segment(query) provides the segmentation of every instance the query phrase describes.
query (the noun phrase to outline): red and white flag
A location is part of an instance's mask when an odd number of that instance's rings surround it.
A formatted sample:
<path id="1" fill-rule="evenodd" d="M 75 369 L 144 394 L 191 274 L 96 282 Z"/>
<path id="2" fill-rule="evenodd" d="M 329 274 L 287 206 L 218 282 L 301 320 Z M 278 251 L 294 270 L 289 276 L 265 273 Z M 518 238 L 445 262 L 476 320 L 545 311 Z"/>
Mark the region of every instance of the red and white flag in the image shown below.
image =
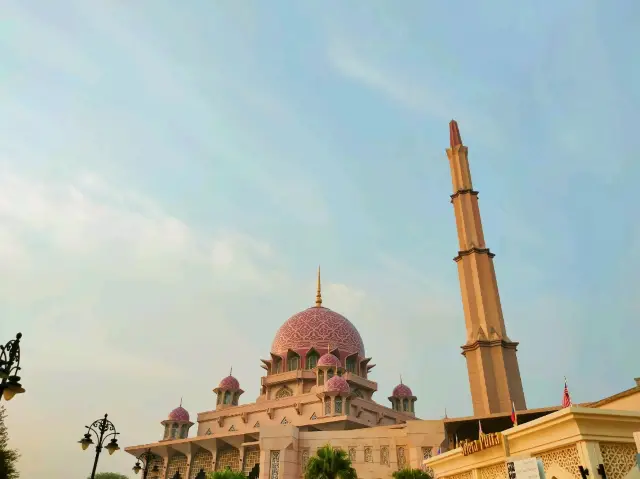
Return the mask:
<path id="1" fill-rule="evenodd" d="M 564 390 L 563 395 L 562 404 L 562 408 L 571 407 L 572 404 L 571 399 L 568 388 L 566 378 L 565 379 Z"/>
<path id="2" fill-rule="evenodd" d="M 511 420 L 513 424 L 513 426 L 518 426 L 517 415 L 514 402 L 512 402 Z"/>

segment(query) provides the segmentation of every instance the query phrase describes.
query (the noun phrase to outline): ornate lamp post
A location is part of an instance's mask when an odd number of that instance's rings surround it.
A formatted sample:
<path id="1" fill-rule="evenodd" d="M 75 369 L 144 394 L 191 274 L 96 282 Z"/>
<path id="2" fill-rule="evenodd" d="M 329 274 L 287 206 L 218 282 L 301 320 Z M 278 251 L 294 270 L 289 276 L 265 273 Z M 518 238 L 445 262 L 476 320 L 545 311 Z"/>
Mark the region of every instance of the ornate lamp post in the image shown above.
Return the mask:
<path id="1" fill-rule="evenodd" d="M 0 394 L 7 401 L 11 400 L 16 394 L 24 393 L 25 389 L 20 384 L 20 378 L 17 374 L 20 370 L 20 340 L 23 333 L 18 333 L 15 339 L 10 341 L 4 346 L 0 345 Z"/>
<path id="2" fill-rule="evenodd" d="M 143 461 L 144 463 L 143 479 L 147 479 L 147 475 L 149 471 L 149 466 L 151 462 L 161 457 L 151 452 L 150 448 L 144 452 L 137 457 L 137 461 L 133 468 L 134 473 L 137 474 L 141 471 L 140 461 Z M 154 473 L 159 472 L 158 464 L 154 464 L 153 468 L 150 470 Z"/>
<path id="3" fill-rule="evenodd" d="M 88 430 L 87 432 L 79 442 L 83 450 L 86 450 L 90 445 L 94 443 L 91 437 L 91 433 L 95 434 L 97 441 L 95 448 L 96 452 L 94 463 L 90 479 L 95 479 L 95 475 L 100 453 L 107 438 L 112 437 L 110 443 L 103 447 L 109 452 L 110 456 L 116 451 L 120 449 L 116 437 L 119 433 L 117 432 L 112 422 L 107 419 L 108 415 L 106 413 L 104 418 L 94 421 L 91 426 L 85 426 Z"/>

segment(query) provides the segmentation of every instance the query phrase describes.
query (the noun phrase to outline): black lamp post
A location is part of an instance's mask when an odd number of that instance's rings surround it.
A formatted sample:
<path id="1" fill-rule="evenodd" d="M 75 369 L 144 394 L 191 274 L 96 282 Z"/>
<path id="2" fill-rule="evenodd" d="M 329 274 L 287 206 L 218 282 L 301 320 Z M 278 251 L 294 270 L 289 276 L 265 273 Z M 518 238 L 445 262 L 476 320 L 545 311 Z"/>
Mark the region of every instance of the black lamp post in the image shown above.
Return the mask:
<path id="1" fill-rule="evenodd" d="M 111 456 L 116 451 L 120 449 L 116 437 L 119 433 L 117 432 L 112 422 L 107 419 L 108 415 L 105 414 L 104 418 L 94 421 L 91 426 L 85 426 L 88 430 L 87 432 L 79 442 L 81 444 L 82 450 L 86 450 L 91 444 L 94 444 L 90 433 L 94 433 L 98 442 L 95 445 L 96 453 L 93 467 L 90 479 L 95 479 L 95 475 L 100 453 L 107 438 L 112 437 L 111 441 L 105 447 Z"/>
<path id="2" fill-rule="evenodd" d="M 16 394 L 24 393 L 25 389 L 20 384 L 20 378 L 17 374 L 20 370 L 20 340 L 23 333 L 18 333 L 15 339 L 10 341 L 4 346 L 0 345 L 0 395 L 7 401 L 11 400 Z"/>
<path id="3" fill-rule="evenodd" d="M 143 479 L 147 479 L 147 475 L 149 471 L 149 466 L 151 462 L 157 459 L 161 459 L 161 457 L 151 452 L 150 448 L 144 452 L 137 457 L 137 461 L 133 468 L 134 473 L 138 474 L 142 468 L 140 465 L 140 461 L 143 461 L 144 463 Z M 159 471 L 158 465 L 156 463 L 150 471 L 155 473 Z"/>

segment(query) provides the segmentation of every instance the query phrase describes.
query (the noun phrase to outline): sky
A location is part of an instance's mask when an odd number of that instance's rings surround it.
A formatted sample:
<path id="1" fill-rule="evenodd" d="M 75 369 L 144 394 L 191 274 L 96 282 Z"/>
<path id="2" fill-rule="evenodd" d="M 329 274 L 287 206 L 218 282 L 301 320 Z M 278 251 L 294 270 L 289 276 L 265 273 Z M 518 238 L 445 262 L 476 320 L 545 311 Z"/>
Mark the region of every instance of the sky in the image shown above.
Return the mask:
<path id="1" fill-rule="evenodd" d="M 633 386 L 638 367 L 640 235 L 635 185 L 639 179 L 640 62 L 632 45 L 640 45 L 640 4 L 631 0 L 573 0 L 411 1 L 232 1 L 6 0 L 0 24 L 0 341 L 4 343 L 22 331 L 22 382 L 27 392 L 6 404 L 12 445 L 21 451 L 21 477 L 87 477 L 94 454 L 77 446 L 86 425 L 108 413 L 120 434 L 121 447 L 160 440 L 161 422 L 181 401 L 192 415 L 215 408 L 213 389 L 232 367 L 244 390 L 243 403 L 258 396 L 262 364 L 278 327 L 291 315 L 314 304 L 316 267 L 322 264 L 324 305 L 347 316 L 361 332 L 379 389 L 374 398 L 383 404 L 401 375 L 417 396 L 416 413 L 424 419 L 472 414 L 465 360 L 459 353 L 466 336 L 456 266 L 457 245 L 447 156 L 449 120 L 456 118 L 469 153 L 488 244 L 493 253 L 508 334 L 519 343 L 519 363 L 529 408 L 560 405 L 565 375 L 575 403 L 596 400 Z M 133 457 L 122 452 L 102 456 L 97 470 L 132 474 Z"/>

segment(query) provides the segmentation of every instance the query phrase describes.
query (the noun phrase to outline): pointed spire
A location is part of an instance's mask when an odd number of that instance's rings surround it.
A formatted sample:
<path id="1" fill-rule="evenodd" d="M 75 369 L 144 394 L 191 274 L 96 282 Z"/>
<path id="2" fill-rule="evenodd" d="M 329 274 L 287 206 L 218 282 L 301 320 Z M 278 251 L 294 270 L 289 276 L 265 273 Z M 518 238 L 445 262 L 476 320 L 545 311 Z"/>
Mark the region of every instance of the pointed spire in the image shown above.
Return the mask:
<path id="1" fill-rule="evenodd" d="M 232 367 L 230 367 L 230 371 L 229 376 L 232 376 Z"/>
<path id="2" fill-rule="evenodd" d="M 456 146 L 462 145 L 462 141 L 458 125 L 456 121 L 452 119 L 449 125 L 450 129 L 450 144 L 451 148 L 455 147 Z"/>
<path id="3" fill-rule="evenodd" d="M 315 305 L 316 307 L 320 307 L 322 306 L 321 285 L 321 277 L 320 266 L 318 266 L 317 277 L 317 286 L 316 301 Z"/>
<path id="4" fill-rule="evenodd" d="M 403 381 L 402 374 L 400 374 L 400 384 L 403 384 Z"/>
<path id="5" fill-rule="evenodd" d="M 183 398 L 181 397 L 179 406 L 182 407 L 182 404 Z"/>

